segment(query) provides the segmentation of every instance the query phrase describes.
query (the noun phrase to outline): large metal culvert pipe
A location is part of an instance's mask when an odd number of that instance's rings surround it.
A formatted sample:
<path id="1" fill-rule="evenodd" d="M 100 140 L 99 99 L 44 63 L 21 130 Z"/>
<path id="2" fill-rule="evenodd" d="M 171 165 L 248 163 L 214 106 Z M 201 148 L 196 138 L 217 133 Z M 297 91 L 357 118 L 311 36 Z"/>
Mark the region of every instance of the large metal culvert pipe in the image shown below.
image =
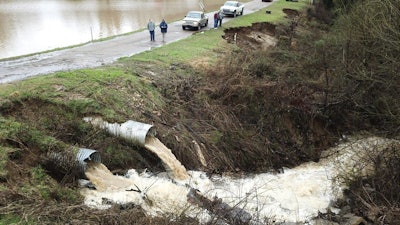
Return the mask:
<path id="1" fill-rule="evenodd" d="M 155 137 L 156 133 L 155 127 L 152 125 L 139 122 L 135 121 L 129 120 L 121 124 L 117 123 L 109 123 L 105 121 L 100 118 L 92 118 L 88 117 L 83 119 L 87 122 L 90 122 L 91 124 L 106 130 L 110 133 L 116 136 L 121 137 L 127 140 L 129 140 L 136 144 L 144 147 L 146 143 L 146 137 L 150 135 Z"/>
<path id="2" fill-rule="evenodd" d="M 83 173 L 83 175 L 86 170 L 87 165 L 87 161 L 95 162 L 97 163 L 101 163 L 101 157 L 99 152 L 95 150 L 83 148 L 80 148 L 78 154 L 77 152 L 76 158 L 79 164 L 80 170 Z"/>
<path id="3" fill-rule="evenodd" d="M 89 160 L 100 163 L 101 161 L 100 153 L 98 151 L 90 149 L 73 147 L 71 147 L 61 151 L 52 151 L 47 153 L 45 157 L 42 158 L 41 164 L 44 166 L 51 176 L 60 182 L 71 182 L 77 178 L 85 178 L 85 172 L 88 159 Z"/>

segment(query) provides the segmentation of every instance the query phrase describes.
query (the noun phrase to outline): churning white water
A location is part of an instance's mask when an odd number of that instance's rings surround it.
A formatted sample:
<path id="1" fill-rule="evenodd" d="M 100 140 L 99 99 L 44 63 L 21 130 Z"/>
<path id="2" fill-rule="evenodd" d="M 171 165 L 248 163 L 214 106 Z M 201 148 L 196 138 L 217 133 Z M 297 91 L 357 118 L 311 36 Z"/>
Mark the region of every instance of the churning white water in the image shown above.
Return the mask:
<path id="1" fill-rule="evenodd" d="M 367 174 L 373 172 L 366 159 L 375 155 L 395 141 L 372 137 L 364 139 L 348 141 L 326 151 L 319 163 L 313 162 L 305 163 L 293 169 L 285 169 L 280 173 L 267 173 L 235 177 L 224 175 L 214 175 L 210 177 L 200 171 L 187 171 L 187 179 L 177 182 L 166 175 L 155 175 L 149 172 L 138 173 L 135 169 L 129 170 L 125 176 L 112 175 L 104 165 L 95 164 L 89 165 L 85 175 L 95 185 L 96 189 L 82 188 L 82 193 L 85 197 L 85 204 L 93 208 L 107 209 L 113 204 L 126 204 L 131 203 L 141 206 L 149 216 L 160 216 L 167 215 L 171 217 L 183 215 L 199 219 L 199 221 L 205 223 L 213 216 L 212 212 L 193 203 L 187 198 L 191 189 L 197 189 L 201 195 L 211 200 L 218 199 L 232 207 L 242 209 L 251 215 L 251 224 L 263 224 L 266 220 L 270 221 L 290 223 L 303 223 L 312 224 L 312 220 L 320 212 L 325 212 L 329 209 L 334 212 L 340 211 L 332 207 L 331 203 L 342 197 L 342 193 L 345 186 L 343 179 L 348 179 L 355 175 Z"/>

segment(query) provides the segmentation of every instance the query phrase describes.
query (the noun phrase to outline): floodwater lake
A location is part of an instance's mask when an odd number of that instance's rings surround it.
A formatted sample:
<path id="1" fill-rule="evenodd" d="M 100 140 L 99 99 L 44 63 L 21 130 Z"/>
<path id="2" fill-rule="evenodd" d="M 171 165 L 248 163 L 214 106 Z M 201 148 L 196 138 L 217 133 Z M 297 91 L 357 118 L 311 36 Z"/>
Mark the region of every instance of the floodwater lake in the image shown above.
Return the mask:
<path id="1" fill-rule="evenodd" d="M 112 0 L 0 0 L 0 59 L 25 55 L 89 42 L 95 40 L 123 34 L 146 28 L 145 27 L 150 18 L 158 24 L 164 18 L 167 22 L 171 22 L 179 20 L 184 17 L 189 10 L 202 10 L 200 5 L 203 5 L 206 12 L 218 9 L 226 0 Z"/>

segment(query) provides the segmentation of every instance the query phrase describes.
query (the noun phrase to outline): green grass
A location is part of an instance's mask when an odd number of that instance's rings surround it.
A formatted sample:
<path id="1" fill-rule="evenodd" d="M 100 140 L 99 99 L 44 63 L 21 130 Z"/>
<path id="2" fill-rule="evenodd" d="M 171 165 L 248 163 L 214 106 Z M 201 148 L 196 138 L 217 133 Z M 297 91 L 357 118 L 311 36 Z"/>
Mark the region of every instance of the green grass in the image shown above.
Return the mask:
<path id="1" fill-rule="evenodd" d="M 64 105 L 72 111 L 77 113 L 84 114 L 89 111 L 100 114 L 107 118 L 117 118 L 119 113 L 127 115 L 132 115 L 135 113 L 133 108 L 125 106 L 132 104 L 139 104 L 130 96 L 144 96 L 150 101 L 141 103 L 144 108 L 151 108 L 155 106 L 162 106 L 163 102 L 153 86 L 137 76 L 127 73 L 123 68 L 107 67 L 60 72 L 51 75 L 39 76 L 9 85 L 5 85 L 0 90 L 0 103 L 4 106 L 7 104 L 14 104 L 7 99 L 13 99 L 12 102 L 19 102 L 28 99 L 38 99 L 58 105 Z"/>
<path id="2" fill-rule="evenodd" d="M 183 62 L 190 62 L 191 59 L 201 58 L 206 57 L 210 57 L 210 55 L 217 44 L 221 44 L 222 40 L 221 38 L 222 32 L 221 30 L 211 30 L 197 33 L 183 40 L 169 44 L 159 48 L 153 49 L 152 51 L 148 51 L 132 56 L 129 60 L 136 60 L 148 62 L 155 61 L 159 61 L 164 63 Z"/>
<path id="3" fill-rule="evenodd" d="M 305 7 L 309 1 L 307 0 L 300 0 L 297 2 L 288 2 L 284 0 L 277 0 L 279 1 L 274 1 L 271 5 L 256 12 L 251 14 L 245 15 L 239 19 L 235 19 L 228 22 L 224 26 L 228 27 L 232 27 L 249 26 L 253 23 L 260 22 L 269 22 L 274 23 L 281 22 L 285 16 L 282 9 L 287 8 L 299 10 Z M 271 11 L 271 14 L 266 14 L 266 10 Z"/>
<path id="4" fill-rule="evenodd" d="M 10 225 L 14 224 L 22 225 L 26 225 L 35 224 L 32 222 L 27 222 L 23 220 L 24 219 L 20 217 L 22 216 L 12 214 L 8 214 L 6 215 L 0 215 L 0 225 Z"/>
<path id="5" fill-rule="evenodd" d="M 4 147 L 0 146 L 0 179 L 5 179 L 8 173 L 8 171 L 6 169 L 6 165 L 9 158 L 9 154 L 13 152 L 14 150 L 14 149 L 6 147 Z"/>

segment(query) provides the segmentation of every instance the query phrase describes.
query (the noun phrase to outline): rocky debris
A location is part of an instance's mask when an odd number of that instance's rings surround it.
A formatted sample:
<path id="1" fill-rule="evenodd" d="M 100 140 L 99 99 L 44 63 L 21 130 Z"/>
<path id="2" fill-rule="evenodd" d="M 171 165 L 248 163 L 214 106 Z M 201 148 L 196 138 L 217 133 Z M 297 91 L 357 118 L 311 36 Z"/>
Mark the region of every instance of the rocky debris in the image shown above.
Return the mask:
<path id="1" fill-rule="evenodd" d="M 351 212 L 351 207 L 347 204 L 343 204 L 345 205 L 341 206 L 339 212 L 334 213 L 330 210 L 328 210 L 328 212 L 322 214 L 321 212 L 318 217 L 319 218 L 317 218 L 313 220 L 313 224 L 322 225 L 365 225 L 369 224 L 361 217 L 356 215 Z"/>
<path id="2" fill-rule="evenodd" d="M 348 214 L 347 214 L 342 217 L 345 220 L 339 225 L 366 225 L 367 223 L 364 219 L 360 217 L 350 213 Z"/>

